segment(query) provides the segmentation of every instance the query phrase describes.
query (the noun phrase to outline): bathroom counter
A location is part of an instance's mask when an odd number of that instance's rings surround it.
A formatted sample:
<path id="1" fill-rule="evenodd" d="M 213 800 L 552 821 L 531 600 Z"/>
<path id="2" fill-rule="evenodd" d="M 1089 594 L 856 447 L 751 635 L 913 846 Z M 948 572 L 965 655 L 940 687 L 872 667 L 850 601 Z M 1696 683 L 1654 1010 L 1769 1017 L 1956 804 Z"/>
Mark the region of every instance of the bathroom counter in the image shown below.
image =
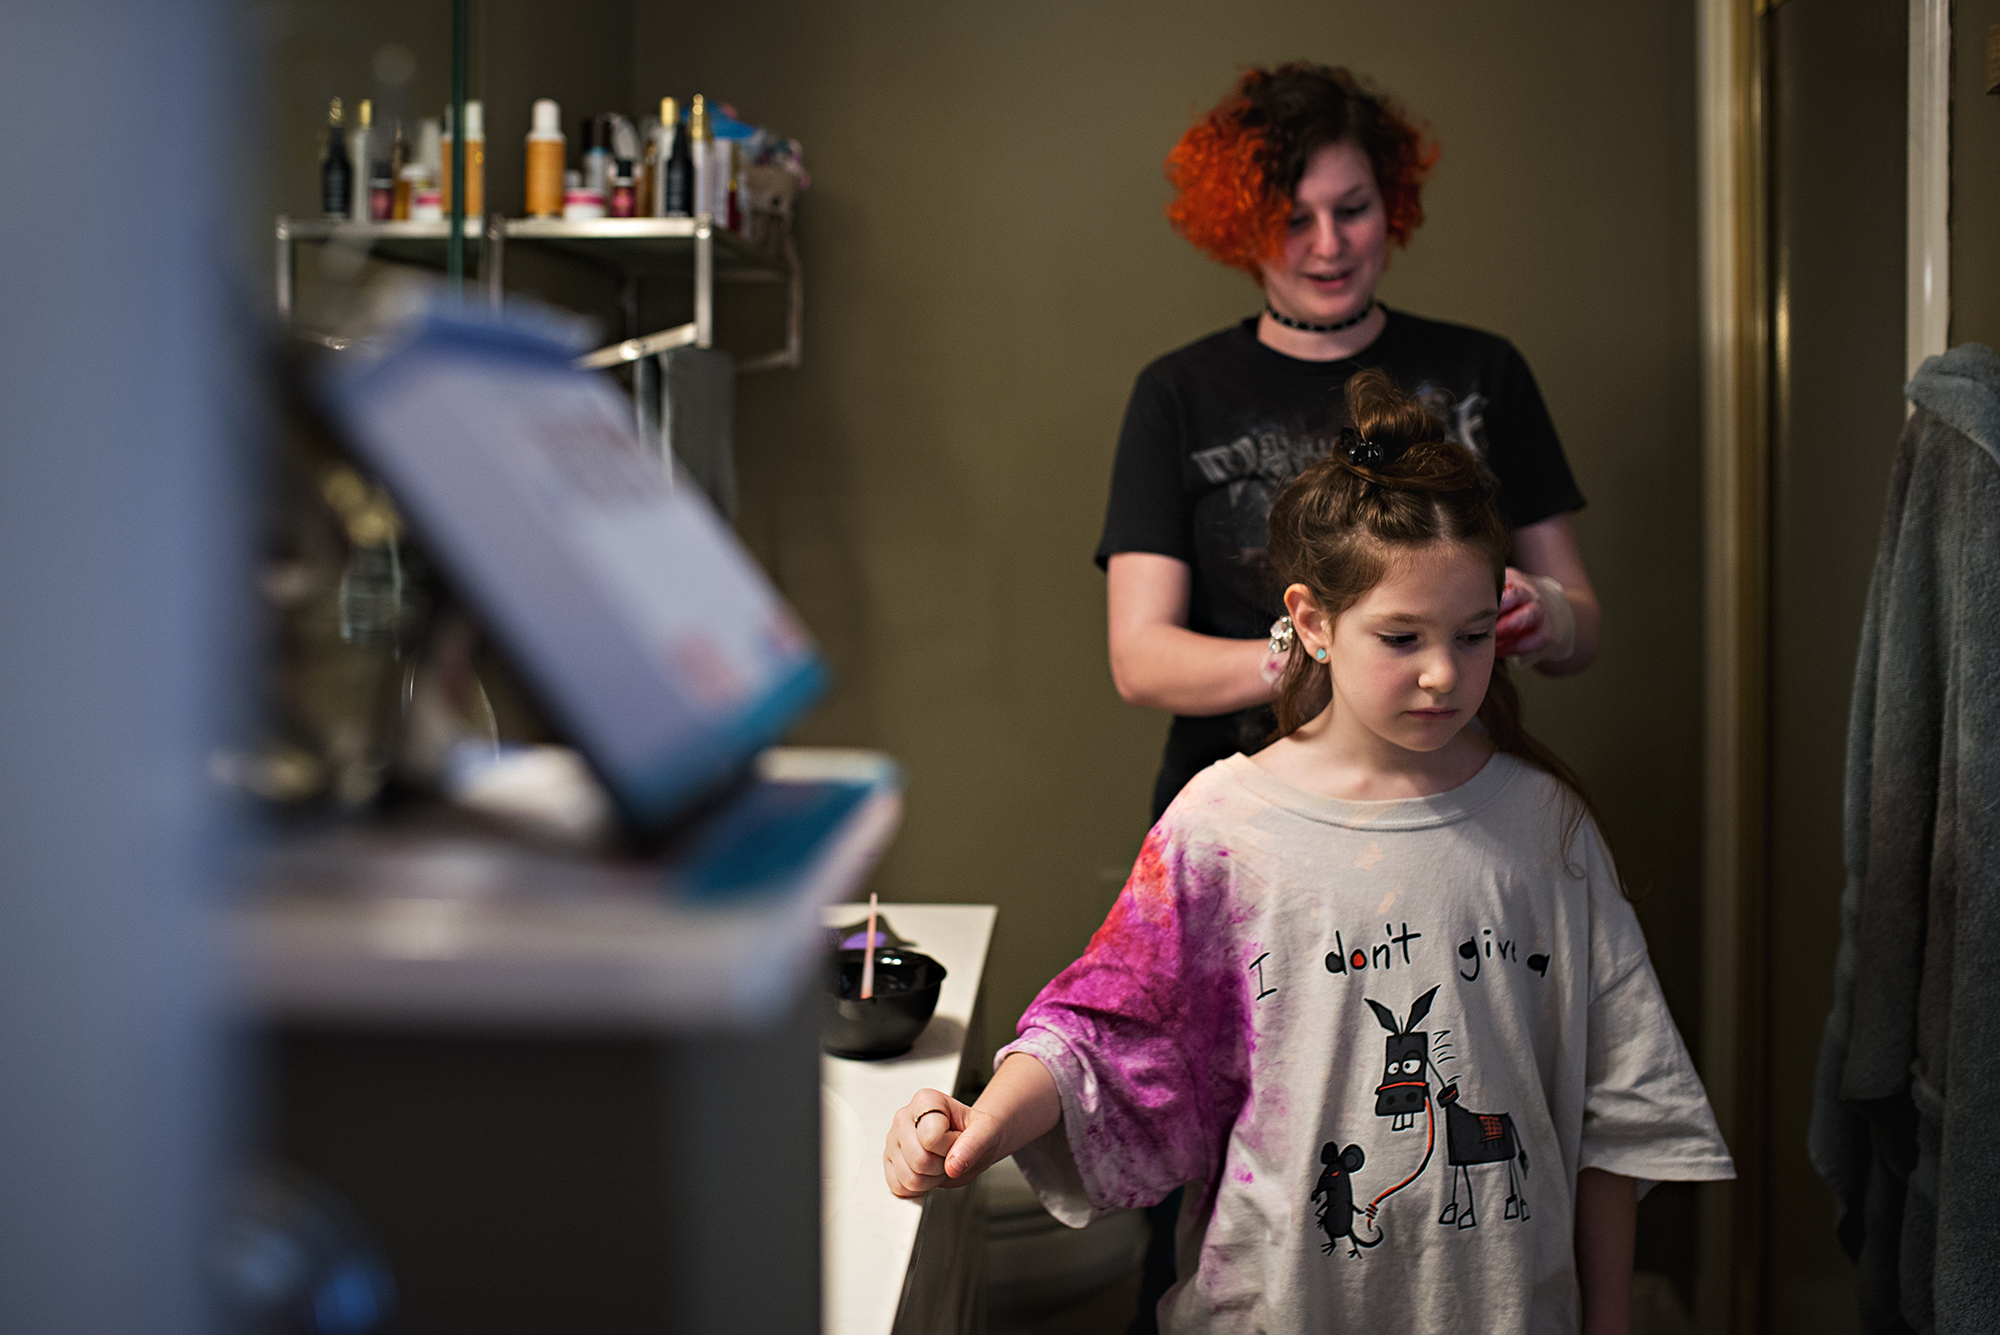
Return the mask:
<path id="1" fill-rule="evenodd" d="M 280 843 L 263 856 L 255 893 L 231 915 L 232 946 L 248 998 L 262 1018 L 278 1021 L 520 1033 L 741 1032 L 762 1030 L 782 1019 L 816 969 L 824 944 L 818 913 L 866 878 L 901 819 L 900 772 L 888 758 L 868 751 L 776 747 L 759 757 L 759 782 L 678 854 L 641 858 L 590 857 L 534 845 L 454 816 L 402 826 L 365 824 Z M 703 879 L 732 881 L 723 891 L 704 891 Z"/>
<path id="2" fill-rule="evenodd" d="M 969 1066 L 987 1060 L 980 1010 L 983 974 L 997 911 L 992 905 L 884 904 L 880 908 L 891 929 L 918 950 L 939 960 L 947 970 L 936 1013 L 910 1054 L 874 1062 L 822 1056 L 822 1182 L 823 1328 L 827 1335 L 891 1335 L 892 1331 L 944 1332 L 963 1328 L 982 1277 L 983 1223 L 974 1190 L 933 1191 L 921 1204 L 890 1195 L 882 1174 L 883 1145 L 892 1114 L 922 1087 L 959 1093 L 983 1074 Z M 861 924 L 866 918 L 866 905 L 842 904 L 822 910 L 827 925 Z"/>

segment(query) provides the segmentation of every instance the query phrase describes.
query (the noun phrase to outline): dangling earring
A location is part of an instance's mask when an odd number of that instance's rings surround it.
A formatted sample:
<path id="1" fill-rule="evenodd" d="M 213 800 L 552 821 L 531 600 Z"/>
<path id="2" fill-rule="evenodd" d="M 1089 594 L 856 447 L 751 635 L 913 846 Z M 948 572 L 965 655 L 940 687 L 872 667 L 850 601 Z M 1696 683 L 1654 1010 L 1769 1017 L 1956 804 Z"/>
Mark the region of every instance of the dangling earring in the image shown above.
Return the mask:
<path id="1" fill-rule="evenodd" d="M 1314 656 L 1317 661 L 1322 662 L 1326 662 L 1328 658 L 1328 651 L 1324 646 L 1315 650 Z"/>

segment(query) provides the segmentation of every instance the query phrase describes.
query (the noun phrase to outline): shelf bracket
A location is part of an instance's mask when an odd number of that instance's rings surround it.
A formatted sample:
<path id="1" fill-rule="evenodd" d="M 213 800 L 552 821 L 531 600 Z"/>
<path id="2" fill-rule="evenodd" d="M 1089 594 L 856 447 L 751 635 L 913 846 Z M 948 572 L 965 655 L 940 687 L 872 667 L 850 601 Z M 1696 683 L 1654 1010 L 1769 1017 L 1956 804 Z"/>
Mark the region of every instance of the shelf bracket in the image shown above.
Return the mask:
<path id="1" fill-rule="evenodd" d="M 638 361 L 677 347 L 698 345 L 697 324 L 689 323 L 650 335 L 624 340 L 597 350 L 578 358 L 574 365 L 581 369 L 601 369 Z"/>
<path id="2" fill-rule="evenodd" d="M 275 289 L 277 313 L 280 321 L 288 324 L 292 314 L 295 273 L 294 248 L 289 217 L 280 216 L 276 223 L 276 260 Z"/>
<path id="3" fill-rule="evenodd" d="M 713 328 L 714 227 L 712 217 L 705 213 L 697 216 L 694 236 L 695 240 L 694 311 L 695 346 L 706 349 L 713 345 Z"/>
<path id="4" fill-rule="evenodd" d="M 504 250 L 506 230 L 504 216 L 496 211 L 488 216 L 485 251 L 482 260 L 483 277 L 486 283 L 490 311 L 496 318 L 502 314 L 504 307 Z"/>
<path id="5" fill-rule="evenodd" d="M 781 369 L 797 369 L 802 362 L 804 285 L 802 267 L 792 234 L 787 230 L 784 242 L 789 287 L 786 323 L 786 345 L 783 349 L 745 360 L 738 365 L 739 374 Z"/>

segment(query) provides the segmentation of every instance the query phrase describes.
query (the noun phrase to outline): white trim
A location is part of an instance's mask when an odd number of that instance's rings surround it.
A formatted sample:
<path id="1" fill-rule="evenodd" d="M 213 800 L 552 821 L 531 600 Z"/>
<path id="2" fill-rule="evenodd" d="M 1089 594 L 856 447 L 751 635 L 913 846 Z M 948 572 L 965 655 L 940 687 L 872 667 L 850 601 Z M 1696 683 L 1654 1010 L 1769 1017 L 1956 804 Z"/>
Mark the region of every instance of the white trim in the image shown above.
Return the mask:
<path id="1" fill-rule="evenodd" d="M 1922 360 L 1947 349 L 1949 332 L 1949 254 L 1951 38 L 1950 0 L 1909 0 L 1909 36 L 1907 170 L 1907 279 L 1906 372 L 1912 376 Z"/>

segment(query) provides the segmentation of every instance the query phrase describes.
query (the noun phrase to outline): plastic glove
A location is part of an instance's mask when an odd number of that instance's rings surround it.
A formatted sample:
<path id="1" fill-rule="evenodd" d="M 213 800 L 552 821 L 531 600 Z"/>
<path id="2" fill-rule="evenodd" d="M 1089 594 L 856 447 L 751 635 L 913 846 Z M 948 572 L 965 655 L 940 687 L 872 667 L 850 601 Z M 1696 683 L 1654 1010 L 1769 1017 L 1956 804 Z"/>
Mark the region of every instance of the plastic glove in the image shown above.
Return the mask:
<path id="1" fill-rule="evenodd" d="M 1507 571 L 1496 628 L 1496 651 L 1522 668 L 1546 661 L 1560 662 L 1574 652 L 1576 629 L 1575 614 L 1560 583 L 1549 576 L 1531 575 L 1510 567 Z"/>

